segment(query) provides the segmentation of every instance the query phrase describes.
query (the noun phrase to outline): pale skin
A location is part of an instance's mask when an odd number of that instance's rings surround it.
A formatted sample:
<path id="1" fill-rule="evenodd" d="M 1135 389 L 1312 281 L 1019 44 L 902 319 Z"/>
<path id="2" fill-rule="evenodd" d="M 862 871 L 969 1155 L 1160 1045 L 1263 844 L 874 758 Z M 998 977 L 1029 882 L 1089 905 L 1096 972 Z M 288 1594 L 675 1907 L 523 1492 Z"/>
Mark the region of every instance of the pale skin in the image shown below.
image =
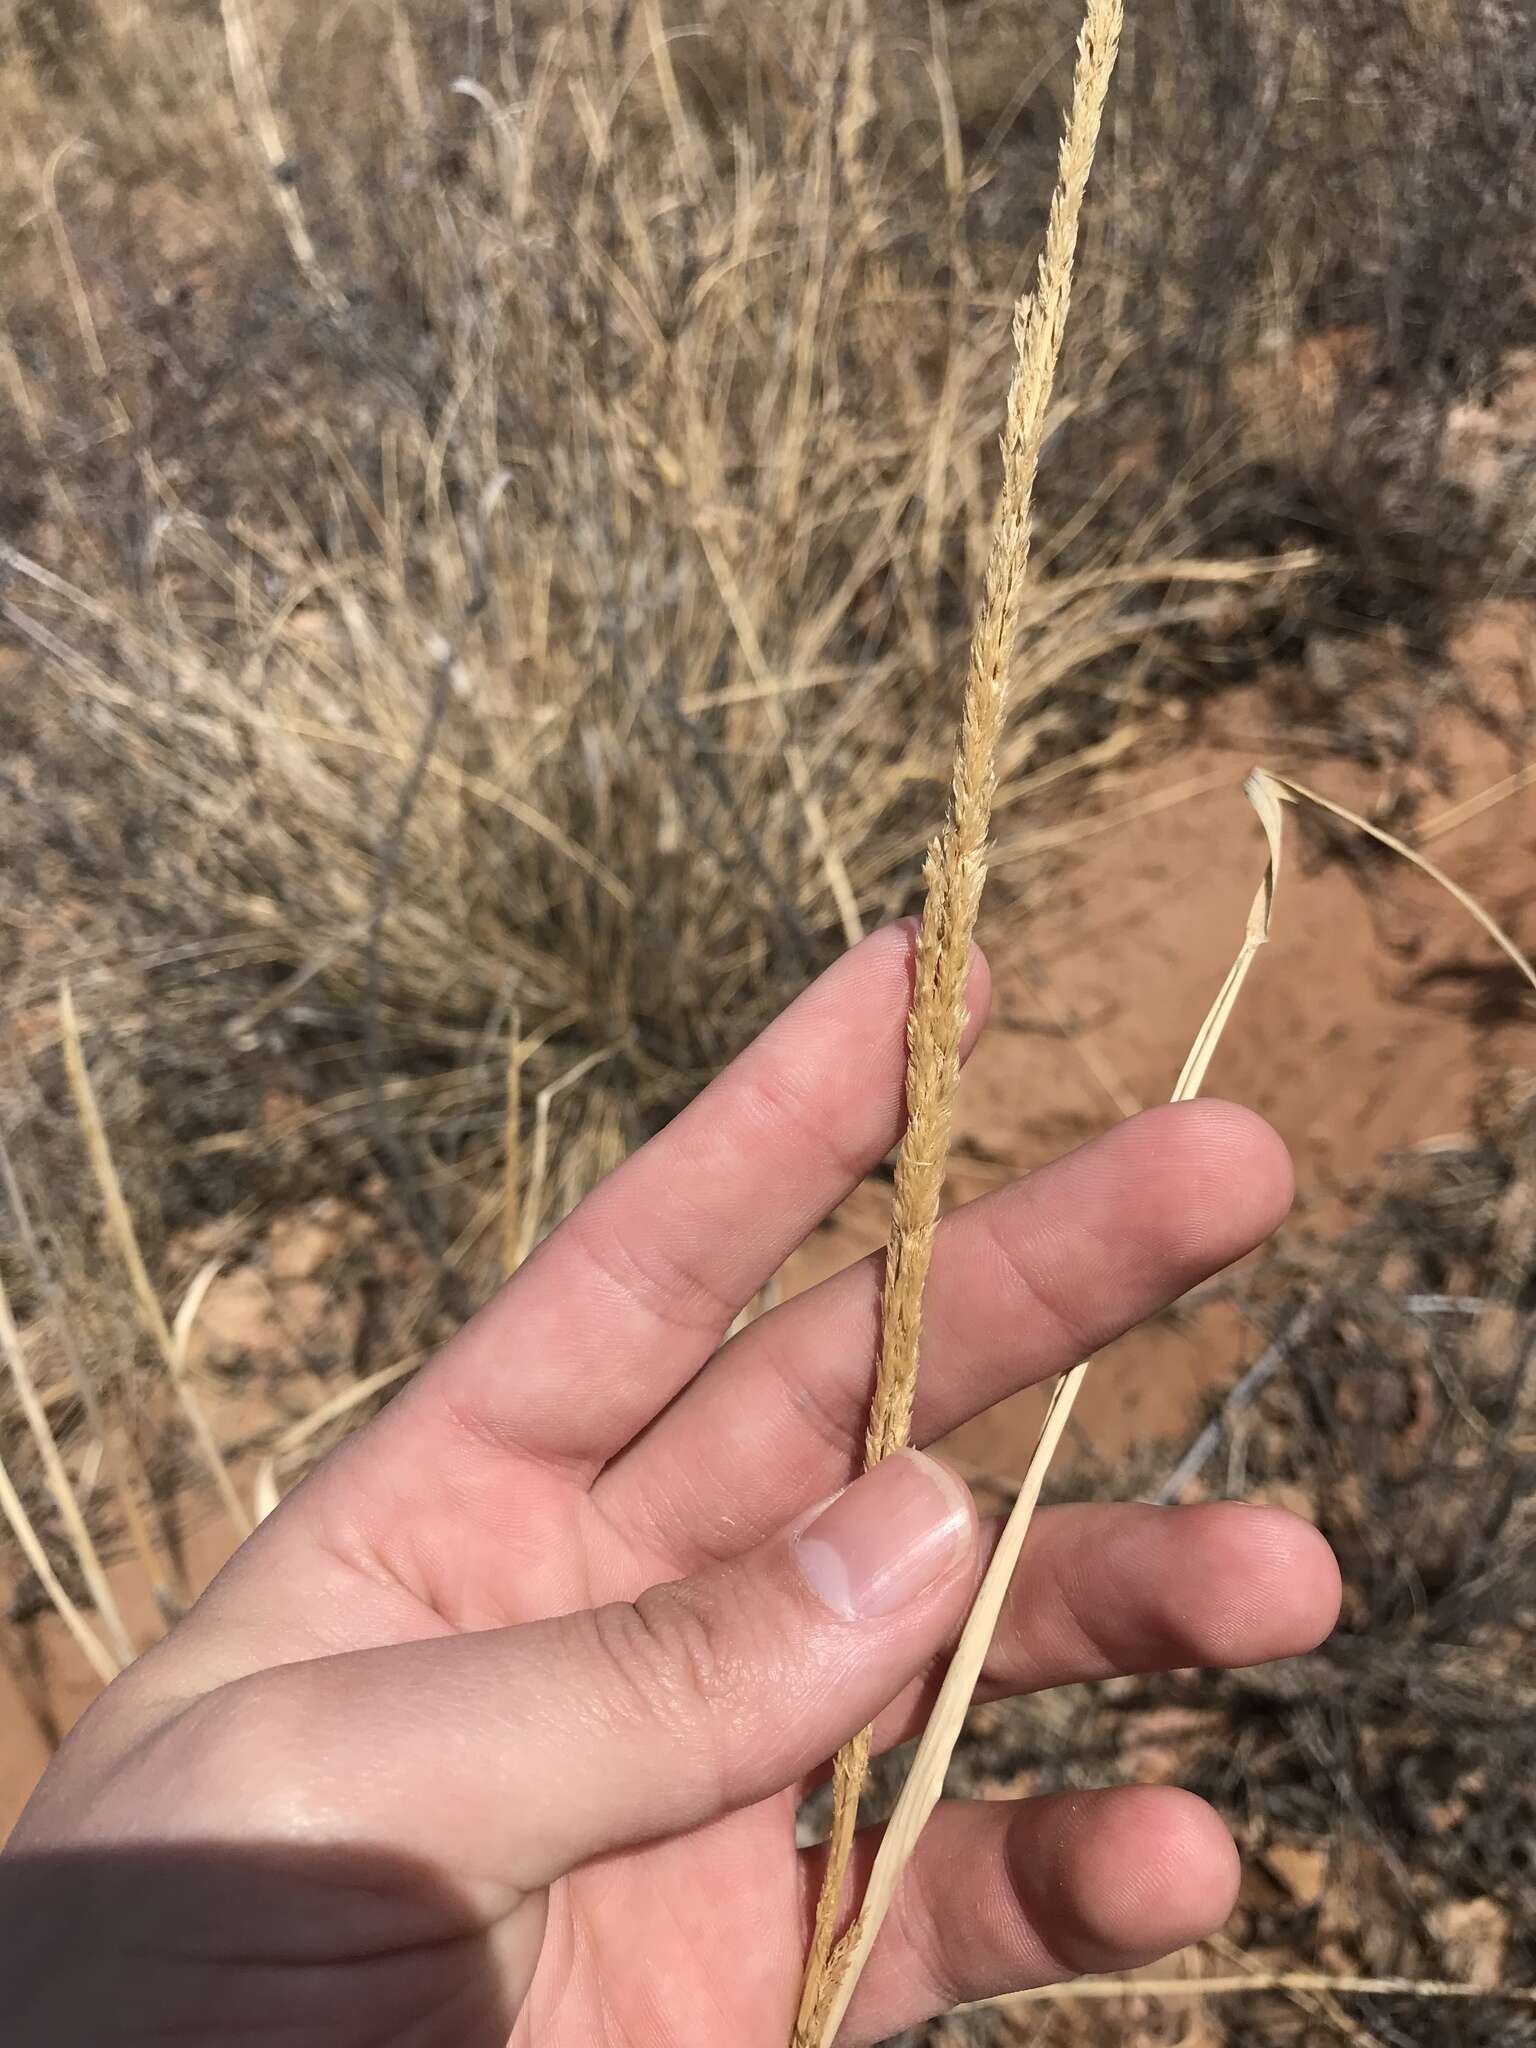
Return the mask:
<path id="1" fill-rule="evenodd" d="M 725 1338 L 735 1315 L 898 1136 L 912 932 L 880 932 L 837 965 L 671 1127 L 604 1184 L 384 1415 L 344 1446 L 263 1525 L 170 1638 L 111 1687 L 60 1753 L 0 1860 L 0 2007 L 12 2048 L 247 2042 L 293 2048 L 784 2048 L 793 2015 L 819 1869 L 795 1844 L 796 1803 L 840 1742 L 872 1718 L 882 1747 L 914 1731 L 992 1540 L 958 1481 L 937 1461 L 908 1453 L 848 1488 L 876 1351 L 878 1264 L 856 1267 Z M 1243 1110 L 1203 1103 L 1150 1113 L 945 1223 L 931 1281 L 915 1439 L 926 1445 L 1002 1397 L 1066 1368 L 1260 1242 L 1288 1206 L 1290 1169 L 1277 1138 Z M 930 1824 L 839 2040 L 868 2044 L 961 2001 L 1147 1961 L 1217 1928 L 1236 1896 L 1237 1853 L 1216 1814 L 1176 1789 L 1120 1788 L 1071 1797 L 942 1806 Z M 984 1681 L 993 1696 L 1141 1670 L 1259 1663 L 1313 1647 L 1336 1620 L 1338 1573 L 1318 1534 L 1275 1509 L 1102 1506 L 1051 1509 L 1038 1518 Z M 970 1008 L 984 1016 L 988 978 L 976 962 Z"/>

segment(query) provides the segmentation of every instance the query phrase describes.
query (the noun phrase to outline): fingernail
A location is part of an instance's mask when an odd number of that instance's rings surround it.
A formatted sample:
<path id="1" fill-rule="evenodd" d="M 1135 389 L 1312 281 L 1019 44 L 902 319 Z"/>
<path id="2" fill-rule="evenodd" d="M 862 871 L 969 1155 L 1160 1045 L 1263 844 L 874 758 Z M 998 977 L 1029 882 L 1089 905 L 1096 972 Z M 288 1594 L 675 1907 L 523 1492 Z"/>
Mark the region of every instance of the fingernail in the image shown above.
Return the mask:
<path id="1" fill-rule="evenodd" d="M 797 1554 L 802 1574 L 815 1595 L 838 1616 L 850 1620 L 881 1618 L 895 1612 L 948 1573 L 970 1549 L 974 1519 L 969 1494 L 959 1480 L 934 1461 L 910 1450 L 889 1458 L 831 1502 L 797 1537 Z"/>

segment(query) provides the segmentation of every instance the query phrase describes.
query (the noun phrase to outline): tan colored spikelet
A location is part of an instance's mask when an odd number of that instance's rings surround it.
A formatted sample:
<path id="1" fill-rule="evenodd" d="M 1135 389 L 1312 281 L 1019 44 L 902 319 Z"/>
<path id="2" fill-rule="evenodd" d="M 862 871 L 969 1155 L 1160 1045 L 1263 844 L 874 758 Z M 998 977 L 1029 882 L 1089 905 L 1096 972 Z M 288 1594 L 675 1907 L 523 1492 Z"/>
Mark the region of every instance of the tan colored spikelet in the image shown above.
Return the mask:
<path id="1" fill-rule="evenodd" d="M 1016 359 L 1003 438 L 1002 492 L 972 645 L 948 820 L 926 861 L 927 896 L 917 950 L 914 994 L 908 1023 L 907 1126 L 898 1156 L 883 1296 L 881 1348 L 866 1445 L 866 1465 L 873 1466 L 907 1442 L 913 1408 L 923 1299 L 941 1200 L 958 1078 L 970 954 L 985 878 L 997 769 L 1030 550 L 1033 493 L 1068 312 L 1081 213 L 1123 25 L 1122 0 L 1089 0 L 1077 51 L 1070 108 L 1035 290 L 1014 313 Z M 836 2029 L 832 2014 L 857 1927 L 838 1945 L 834 1940 L 871 1740 L 867 1729 L 842 1749 L 834 1765 L 834 1816 L 795 2032 L 796 2048 L 820 2048 Z"/>

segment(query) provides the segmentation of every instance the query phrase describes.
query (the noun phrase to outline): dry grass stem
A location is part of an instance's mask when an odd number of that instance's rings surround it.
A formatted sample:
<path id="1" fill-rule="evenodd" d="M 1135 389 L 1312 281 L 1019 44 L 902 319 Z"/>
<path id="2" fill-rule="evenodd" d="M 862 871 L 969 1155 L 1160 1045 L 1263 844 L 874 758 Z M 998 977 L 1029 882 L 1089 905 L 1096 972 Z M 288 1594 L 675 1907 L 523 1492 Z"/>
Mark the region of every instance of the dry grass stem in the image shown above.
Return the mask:
<path id="1" fill-rule="evenodd" d="M 882 1307 L 882 1339 L 866 1445 L 866 1466 L 873 1466 L 907 1442 L 915 1390 L 922 1305 L 940 1206 L 958 1078 L 970 951 L 984 885 L 1002 734 L 1030 551 L 1034 489 L 1069 308 L 1082 208 L 1124 20 L 1120 0 L 1089 0 L 1078 48 L 1068 119 L 1035 290 L 1014 311 L 1016 359 L 1004 432 L 1002 493 L 972 645 L 948 820 L 926 861 L 927 894 L 917 950 L 914 993 L 908 1022 L 907 1125 L 897 1160 Z M 837 2031 L 862 1918 L 839 1944 L 835 1935 L 871 1741 L 867 1729 L 841 1750 L 834 1764 L 834 1817 L 795 2031 L 799 2048 L 819 2048 Z"/>
<path id="2" fill-rule="evenodd" d="M 178 1309 L 170 1331 L 177 1359 L 177 1371 L 184 1375 L 190 1370 L 190 1345 L 192 1334 L 208 1293 L 226 1263 L 223 1257 L 215 1257 L 205 1262 L 194 1276 Z"/>
<path id="3" fill-rule="evenodd" d="M 1427 844 L 1451 833 L 1536 784 L 1536 764 L 1532 764 L 1509 775 L 1496 784 L 1457 803 L 1427 822 L 1418 835 L 1421 844 Z"/>
<path id="4" fill-rule="evenodd" d="M 22 1500 L 0 1458 L 0 1506 L 24 1556 L 36 1574 L 50 1602 L 102 1684 L 109 1684 L 118 1674 L 120 1666 L 86 1620 L 58 1578 Z"/>
<path id="5" fill-rule="evenodd" d="M 273 194 L 293 256 L 305 279 L 333 312 L 345 313 L 346 300 L 324 274 L 292 177 L 290 155 L 274 109 L 247 0 L 221 0 L 221 10 L 232 81 L 246 126 L 264 162 Z"/>
<path id="6" fill-rule="evenodd" d="M 254 1524 L 237 1492 L 213 1430 L 186 1372 L 185 1335 L 180 1342 L 169 1325 L 145 1265 L 87 1069 L 71 992 L 67 984 L 60 988 L 59 1013 L 67 1075 L 96 1182 L 104 1202 L 109 1230 L 128 1276 L 141 1319 L 164 1359 L 177 1397 L 207 1469 L 232 1523 L 243 1538 Z"/>
<path id="7" fill-rule="evenodd" d="M 1039 962 L 1032 984 L 1035 995 L 1054 1028 L 1079 1061 L 1092 1082 L 1103 1094 L 1120 1118 L 1127 1119 L 1140 1113 L 1145 1106 L 1132 1092 L 1122 1076 L 1091 1040 L 1074 1030 L 1071 1019 L 1056 996 L 1048 971 Z"/>
<path id="8" fill-rule="evenodd" d="M 508 1044 L 501 1212 L 502 1224 L 502 1270 L 504 1279 L 510 1279 L 520 1262 L 523 1231 L 522 1198 L 522 1080 L 525 1060 L 520 1017 L 514 1009 L 508 1032 Z"/>
<path id="9" fill-rule="evenodd" d="M 1286 801 L 1308 803 L 1348 824 L 1400 856 L 1436 882 L 1471 915 L 1530 984 L 1536 989 L 1536 970 L 1510 936 L 1474 898 L 1427 857 L 1387 831 L 1332 800 L 1287 777 L 1260 770 L 1256 772 Z"/>
<path id="10" fill-rule="evenodd" d="M 29 1366 L 4 1283 L 0 1279 L 0 1343 L 22 1410 L 38 1450 L 52 1499 L 71 1544 L 81 1576 L 119 1665 L 133 1661 L 136 1651 L 70 1479 Z"/>
<path id="11" fill-rule="evenodd" d="M 44 167 L 42 180 L 44 207 L 80 337 L 89 365 L 111 412 L 114 432 L 125 432 L 129 421 L 120 401 L 112 390 L 109 368 L 104 355 L 90 301 L 59 202 L 58 176 L 65 159 L 80 146 L 78 137 L 56 147 Z"/>
<path id="12" fill-rule="evenodd" d="M 520 1229 L 514 1269 L 525 1261 L 538 1242 L 544 1210 L 550 1155 L 551 1109 L 556 1099 L 576 1086 L 619 1052 L 622 1047 L 610 1046 L 588 1055 L 539 1092 L 534 1103 L 533 1136 L 527 1182 L 521 1197 Z"/>
<path id="13" fill-rule="evenodd" d="M 1203 1978 L 1091 1977 L 1060 1985 L 1040 1987 L 981 2002 L 974 2009 L 1006 2010 L 1035 2003 L 1114 2001 L 1131 1998 L 1203 1998 L 1279 1992 L 1289 1995 L 1410 1998 L 1536 2004 L 1536 1987 L 1516 1986 L 1487 1987 L 1441 1981 L 1293 1972 L 1256 1971 L 1250 1974 Z"/>
<path id="14" fill-rule="evenodd" d="M 1230 770 L 1215 769 L 1152 792 L 1108 813 L 1083 819 L 1068 820 L 1059 825 L 1040 827 L 1005 841 L 996 851 L 993 864 L 999 866 L 1047 851 L 1054 851 L 1117 831 L 1144 818 L 1161 814 L 1230 785 Z"/>
<path id="15" fill-rule="evenodd" d="M 31 1220 L 31 1211 L 7 1147 L 0 1139 L 0 1178 L 19 1239 L 53 1313 L 72 1388 L 82 1405 L 87 1422 L 101 1448 L 104 1473 L 122 1517 L 124 1529 L 161 1613 L 170 1620 L 180 1608 L 156 1547 L 141 1503 L 149 1498 L 149 1481 L 129 1427 L 116 1425 L 100 1397 L 63 1307 L 55 1298 L 54 1286 Z"/>
<path id="16" fill-rule="evenodd" d="M 1034 1454 L 955 1653 L 874 1862 L 862 1909 L 844 1943 L 847 1960 L 823 2017 L 817 2048 L 833 2040 L 922 1830 L 941 1795 L 945 1777 L 1052 1462 L 1089 1367 L 1085 1361 L 1062 1380 L 1052 1400 Z M 1282 853 L 1280 809 L 1268 782 L 1257 772 L 1245 786 L 1265 831 L 1269 852 L 1264 878 L 1254 898 L 1242 946 L 1193 1043 L 1172 1099 L 1186 1102 L 1198 1093 L 1257 953 L 1269 937 Z"/>

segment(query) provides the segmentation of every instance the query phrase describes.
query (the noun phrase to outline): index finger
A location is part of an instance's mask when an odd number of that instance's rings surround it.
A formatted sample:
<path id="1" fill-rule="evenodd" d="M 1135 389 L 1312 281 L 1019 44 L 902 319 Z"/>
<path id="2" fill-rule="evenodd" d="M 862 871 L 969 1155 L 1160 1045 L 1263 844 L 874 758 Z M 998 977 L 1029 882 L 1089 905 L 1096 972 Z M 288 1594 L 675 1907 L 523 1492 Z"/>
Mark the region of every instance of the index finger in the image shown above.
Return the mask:
<path id="1" fill-rule="evenodd" d="M 405 1455 L 421 1466 L 433 1431 L 506 1448 L 589 1478 L 633 1439 L 708 1362 L 738 1314 L 799 1244 L 886 1154 L 901 1131 L 916 927 L 905 924 L 878 932 L 835 964 L 663 1132 L 602 1184 L 541 1246 L 514 1280 L 462 1332 L 370 1432 L 371 1456 Z M 963 1055 L 975 1042 L 991 988 L 980 954 L 973 957 Z"/>

